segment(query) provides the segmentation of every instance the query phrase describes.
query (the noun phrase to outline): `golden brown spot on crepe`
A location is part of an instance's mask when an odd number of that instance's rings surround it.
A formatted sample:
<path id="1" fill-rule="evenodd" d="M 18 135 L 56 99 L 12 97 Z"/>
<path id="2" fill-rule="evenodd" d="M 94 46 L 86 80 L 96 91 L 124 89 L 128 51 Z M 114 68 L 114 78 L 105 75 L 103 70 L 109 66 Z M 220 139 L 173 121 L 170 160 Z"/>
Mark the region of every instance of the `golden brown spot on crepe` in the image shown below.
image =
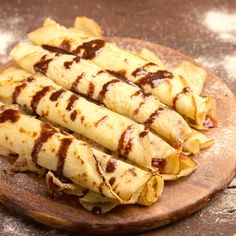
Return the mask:
<path id="1" fill-rule="evenodd" d="M 104 116 L 95 123 L 95 127 L 98 127 L 99 123 L 106 119 L 108 116 L 106 115 Z"/>
<path id="2" fill-rule="evenodd" d="M 84 59 L 89 59 L 89 60 L 93 59 L 96 55 L 96 54 L 100 49 L 104 47 L 105 43 L 105 41 L 104 40 L 96 39 L 88 42 L 84 42 L 83 44 L 78 46 L 75 50 L 72 51 L 72 53 L 79 54 L 82 52 L 82 55 L 79 55 Z"/>
<path id="3" fill-rule="evenodd" d="M 19 130 L 21 133 L 26 133 L 26 130 L 24 128 L 20 127 Z"/>
<path id="4" fill-rule="evenodd" d="M 135 171 L 135 168 L 129 168 L 128 170 L 134 177 L 138 175 L 137 174 Z"/>
<path id="5" fill-rule="evenodd" d="M 50 86 L 46 86 L 44 87 L 40 90 L 37 92 L 36 93 L 33 97 L 31 101 L 31 107 L 33 112 L 36 113 L 36 110 L 39 103 L 42 98 L 49 92 L 52 87 Z"/>
<path id="6" fill-rule="evenodd" d="M 71 138 L 65 138 L 61 140 L 60 146 L 57 154 L 58 158 L 57 169 L 57 174 L 63 174 L 64 165 L 65 159 L 66 159 L 69 147 L 73 141 Z"/>
<path id="7" fill-rule="evenodd" d="M 34 65 L 33 67 L 35 72 L 39 72 L 45 75 L 46 75 L 48 69 L 49 63 L 53 60 L 52 58 L 48 59 L 46 59 L 46 55 L 45 55 L 43 56 L 42 56 L 39 62 L 35 64 Z"/>
<path id="8" fill-rule="evenodd" d="M 72 94 L 69 99 L 68 104 L 66 108 L 66 110 L 70 111 L 74 108 L 75 104 L 79 98 L 77 95 L 73 94 Z"/>
<path id="9" fill-rule="evenodd" d="M 50 99 L 52 101 L 57 101 L 62 95 L 65 91 L 64 89 L 61 89 L 51 94 Z"/>
<path id="10" fill-rule="evenodd" d="M 18 110 L 12 109 L 7 109 L 3 111 L 0 114 L 0 123 L 5 123 L 3 122 L 10 121 L 12 123 L 14 123 L 18 121 L 20 117 L 20 112 Z"/>
<path id="11" fill-rule="evenodd" d="M 127 156 L 131 150 L 132 148 L 132 137 L 127 137 L 128 135 L 130 136 L 130 132 L 132 129 L 133 124 L 127 127 L 127 128 L 122 134 L 119 140 L 117 152 L 122 155 L 123 155 Z"/>
<path id="12" fill-rule="evenodd" d="M 80 119 L 81 121 L 81 123 L 83 123 L 85 118 L 83 115 L 82 115 Z"/>

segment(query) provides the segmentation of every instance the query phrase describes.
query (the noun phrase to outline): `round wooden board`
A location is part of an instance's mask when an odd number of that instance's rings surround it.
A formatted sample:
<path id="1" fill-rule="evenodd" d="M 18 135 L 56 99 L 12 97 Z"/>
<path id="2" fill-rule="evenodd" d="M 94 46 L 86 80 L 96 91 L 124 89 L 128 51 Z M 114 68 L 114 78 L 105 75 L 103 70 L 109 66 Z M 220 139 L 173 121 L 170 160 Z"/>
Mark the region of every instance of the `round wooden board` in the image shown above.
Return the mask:
<path id="1" fill-rule="evenodd" d="M 117 207 L 107 214 L 96 216 L 82 208 L 78 204 L 76 198 L 72 198 L 56 200 L 51 198 L 47 192 L 44 178 L 40 178 L 32 174 L 11 173 L 10 167 L 14 157 L 0 158 L 0 200 L 3 204 L 19 213 L 31 218 L 41 223 L 54 227 L 77 231 L 81 233 L 101 234 L 138 232 L 162 226 L 181 219 L 200 209 L 208 203 L 219 191 L 223 190 L 235 175 L 236 171 L 236 128 L 236 102 L 234 96 L 224 82 L 215 76 L 212 72 L 208 71 L 208 79 L 203 93 L 212 96 L 217 100 L 218 120 L 218 128 L 212 130 L 207 134 L 215 140 L 215 144 L 195 158 L 198 165 L 197 171 L 190 176 L 181 179 L 177 181 L 166 183 L 162 196 L 153 206 L 149 207 L 134 206 L 134 205 Z M 159 45 L 134 39 L 124 38 L 110 38 L 109 40 L 115 42 L 121 46 L 133 50 L 139 50 L 144 47 L 148 48 L 155 53 L 170 67 L 177 65 L 182 60 L 194 61 L 192 59 L 172 49 Z M 0 67 L 0 72 L 13 64 L 11 62 Z"/>

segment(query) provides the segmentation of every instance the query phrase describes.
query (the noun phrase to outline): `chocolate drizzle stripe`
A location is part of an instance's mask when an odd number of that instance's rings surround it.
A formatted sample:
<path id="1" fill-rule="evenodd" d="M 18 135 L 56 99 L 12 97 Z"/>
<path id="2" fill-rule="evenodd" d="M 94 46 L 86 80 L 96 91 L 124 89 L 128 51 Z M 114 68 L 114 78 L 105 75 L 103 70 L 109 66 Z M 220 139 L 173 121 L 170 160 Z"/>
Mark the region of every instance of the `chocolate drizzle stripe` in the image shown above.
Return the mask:
<path id="1" fill-rule="evenodd" d="M 152 113 L 149 117 L 143 124 L 145 127 L 145 129 L 148 129 L 152 123 L 153 123 L 156 118 L 162 111 L 170 109 L 167 107 L 159 107 L 157 110 Z"/>
<path id="2" fill-rule="evenodd" d="M 57 170 L 57 174 L 61 175 L 63 174 L 64 164 L 65 160 L 67 156 L 68 150 L 70 146 L 73 141 L 71 138 L 65 138 L 61 140 L 61 143 L 57 154 L 58 158 Z"/>
<path id="3" fill-rule="evenodd" d="M 173 107 L 175 110 L 177 101 L 181 95 L 184 95 L 190 92 L 190 87 L 188 86 L 186 87 L 184 87 L 182 91 L 177 94 L 176 95 L 173 100 Z"/>
<path id="4" fill-rule="evenodd" d="M 80 82 L 80 81 L 83 77 L 84 73 L 81 73 L 81 74 L 77 76 L 76 80 L 72 83 L 71 90 L 74 92 L 78 92 L 78 89 L 77 88 Z"/>
<path id="5" fill-rule="evenodd" d="M 149 97 L 153 95 L 152 94 L 144 91 L 140 89 L 141 90 L 136 91 L 135 93 L 131 95 L 131 98 L 137 96 L 141 95 L 143 98 Z"/>
<path id="6" fill-rule="evenodd" d="M 111 86 L 113 84 L 120 82 L 119 80 L 115 79 L 112 80 L 104 84 L 101 91 L 99 92 L 98 99 L 100 102 L 103 102 L 104 99 L 107 91 L 108 91 L 109 86 Z"/>
<path id="7" fill-rule="evenodd" d="M 36 113 L 36 110 L 39 103 L 42 98 L 49 92 L 52 87 L 50 86 L 46 86 L 44 87 L 40 90 L 37 92 L 36 93 L 33 97 L 31 101 L 31 107 L 33 112 Z"/>
<path id="8" fill-rule="evenodd" d="M 134 115 L 137 115 L 138 114 L 140 109 L 143 104 L 144 104 L 146 103 L 142 101 L 142 103 L 141 101 L 136 109 L 135 108 Z"/>
<path id="9" fill-rule="evenodd" d="M 99 124 L 101 122 L 107 118 L 109 116 L 106 115 L 104 116 L 95 123 L 95 127 L 97 127 Z"/>
<path id="10" fill-rule="evenodd" d="M 75 50 L 71 51 L 73 52 L 71 53 L 78 54 L 84 59 L 89 59 L 89 60 L 93 59 L 96 55 L 96 54 L 99 50 L 105 46 L 105 41 L 100 39 L 96 39 L 88 42 L 84 42 L 83 44 L 78 46 Z M 82 55 L 79 54 L 82 52 Z"/>
<path id="11" fill-rule="evenodd" d="M 171 72 L 164 70 L 158 70 L 155 72 L 148 72 L 145 67 L 153 65 L 155 66 L 155 64 L 153 63 L 148 63 L 138 68 L 134 71 L 132 72 L 132 76 L 135 77 L 141 76 L 140 77 L 135 83 L 139 86 L 141 87 L 147 84 L 149 84 L 151 88 L 155 88 L 155 86 L 154 81 L 157 80 L 165 81 L 173 78 L 173 74 Z"/>
<path id="12" fill-rule="evenodd" d="M 17 103 L 17 99 L 23 89 L 27 86 L 27 82 L 31 82 L 35 80 L 35 79 L 31 76 L 29 77 L 28 78 L 21 81 L 21 84 L 17 85 L 19 86 L 16 86 L 12 95 L 12 99 L 13 103 Z"/>
<path id="13" fill-rule="evenodd" d="M 133 86 L 137 87 L 137 85 L 136 85 L 126 77 L 126 71 L 124 70 L 117 71 L 107 70 L 108 73 L 120 80 L 124 82 Z"/>
<path id="14" fill-rule="evenodd" d="M 71 41 L 67 39 L 66 39 L 64 40 L 63 40 L 61 44 L 59 46 L 60 48 L 65 50 L 66 51 L 70 51 L 71 49 Z"/>
<path id="15" fill-rule="evenodd" d="M 87 95 L 87 96 L 92 98 L 94 93 L 95 87 L 93 83 L 91 82 L 89 82 L 88 90 Z"/>
<path id="16" fill-rule="evenodd" d="M 0 113 L 0 123 L 5 123 L 3 122 L 10 121 L 12 123 L 14 123 L 18 121 L 20 117 L 20 112 L 18 110 L 12 109 L 8 109 L 4 110 L 4 111 Z"/>
<path id="17" fill-rule="evenodd" d="M 70 55 L 74 55 L 73 53 L 69 52 L 69 51 L 59 47 L 56 47 L 48 45 L 43 44 L 42 47 L 44 49 L 53 53 L 55 53 L 55 55 L 56 55 L 60 54 L 59 55 L 63 54 Z"/>
<path id="18" fill-rule="evenodd" d="M 39 137 L 36 139 L 34 144 L 33 149 L 31 154 L 32 160 L 36 165 L 38 161 L 38 153 L 40 152 L 43 145 L 45 143 L 56 133 L 57 133 L 56 129 L 51 126 L 50 124 L 46 123 L 42 123 L 41 125 L 41 129 Z"/>
<path id="19" fill-rule="evenodd" d="M 78 113 L 77 110 L 75 110 L 71 113 L 70 117 L 72 121 L 75 121 L 76 118 Z"/>
<path id="20" fill-rule="evenodd" d="M 51 94 L 50 99 L 52 101 L 57 101 L 62 95 L 65 91 L 64 89 L 61 89 Z"/>
<path id="21" fill-rule="evenodd" d="M 117 163 L 115 159 L 110 158 L 108 162 L 107 163 L 106 168 L 106 172 L 109 173 L 113 173 L 117 167 Z"/>
<path id="22" fill-rule="evenodd" d="M 77 95 L 73 94 L 72 94 L 69 99 L 68 104 L 66 108 L 66 110 L 71 111 L 74 107 L 76 103 L 79 98 Z"/>
<path id="23" fill-rule="evenodd" d="M 129 136 L 126 142 L 126 137 L 132 129 L 133 125 L 129 125 L 131 126 L 128 126 L 126 130 L 122 133 L 120 138 L 119 141 L 118 145 L 117 152 L 121 155 L 127 156 L 131 150 L 132 148 L 132 138 L 130 137 Z"/>
<path id="24" fill-rule="evenodd" d="M 46 59 L 46 55 L 44 55 L 40 60 L 38 63 L 34 64 L 34 66 L 33 67 L 35 72 L 39 72 L 45 75 L 46 75 L 48 69 L 49 63 L 53 60 L 52 58 L 48 59 Z"/>

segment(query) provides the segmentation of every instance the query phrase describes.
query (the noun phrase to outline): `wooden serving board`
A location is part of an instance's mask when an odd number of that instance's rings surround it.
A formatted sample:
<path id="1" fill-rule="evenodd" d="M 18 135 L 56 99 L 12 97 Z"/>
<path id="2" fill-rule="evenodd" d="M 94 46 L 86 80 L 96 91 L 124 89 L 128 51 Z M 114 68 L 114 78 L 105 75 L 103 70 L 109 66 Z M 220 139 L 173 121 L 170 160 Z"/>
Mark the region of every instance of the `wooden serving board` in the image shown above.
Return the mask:
<path id="1" fill-rule="evenodd" d="M 224 82 L 215 76 L 212 72 L 208 71 L 208 79 L 203 93 L 212 96 L 217 100 L 218 120 L 218 128 L 212 130 L 207 134 L 215 139 L 215 144 L 209 149 L 204 151 L 195 159 L 198 164 L 198 168 L 196 172 L 189 176 L 176 181 L 166 183 L 162 196 L 153 206 L 149 207 L 134 206 L 134 205 L 117 207 L 107 214 L 96 216 L 80 207 L 76 198 L 70 197 L 67 199 L 56 199 L 51 198 L 47 191 L 44 178 L 39 178 L 33 174 L 13 173 L 9 170 L 14 160 L 14 157 L 4 158 L 0 158 L 0 200 L 3 204 L 21 214 L 31 218 L 41 223 L 54 227 L 77 231 L 81 233 L 101 234 L 138 232 L 162 226 L 178 220 L 191 214 L 204 206 L 219 192 L 224 189 L 231 180 L 236 175 L 236 102 L 234 96 Z M 169 66 L 175 66 L 182 60 L 194 61 L 192 59 L 172 49 L 155 44 L 138 40 L 126 38 L 110 38 L 109 40 L 117 43 L 121 46 L 134 50 L 139 50 L 144 47 L 148 48 L 155 53 Z M 0 66 L 0 72 L 10 66 L 13 62 Z"/>

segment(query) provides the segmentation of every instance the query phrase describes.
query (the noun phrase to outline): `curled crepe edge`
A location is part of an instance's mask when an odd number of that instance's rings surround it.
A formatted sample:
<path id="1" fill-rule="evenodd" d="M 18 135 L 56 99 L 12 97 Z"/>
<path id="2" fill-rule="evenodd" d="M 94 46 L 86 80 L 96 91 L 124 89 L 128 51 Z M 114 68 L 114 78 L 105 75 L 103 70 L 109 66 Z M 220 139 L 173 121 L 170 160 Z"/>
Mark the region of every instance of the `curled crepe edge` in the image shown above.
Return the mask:
<path id="1" fill-rule="evenodd" d="M 105 214 L 119 204 L 120 203 L 114 200 L 115 199 L 110 199 L 106 197 L 100 196 L 102 195 L 95 192 L 87 190 L 87 189 L 75 184 L 70 182 L 68 183 L 64 183 L 58 178 L 50 171 L 46 174 L 46 182 L 49 192 L 53 195 L 57 197 L 61 195 L 63 193 L 76 196 L 78 197 L 78 200 L 83 207 L 88 210 L 93 212 L 93 209 L 99 209 L 100 211 L 99 213 Z"/>
<path id="2" fill-rule="evenodd" d="M 197 163 L 191 158 L 182 154 L 180 154 L 180 160 L 181 170 L 178 175 L 164 174 L 162 175 L 164 179 L 164 180 L 168 181 L 173 180 L 175 180 L 179 178 L 187 176 L 194 172 L 197 168 Z"/>
<path id="3" fill-rule="evenodd" d="M 103 31 L 99 25 L 96 21 L 90 18 L 83 16 L 79 16 L 75 18 L 74 23 L 74 28 L 71 29 L 76 30 L 80 33 L 81 32 L 82 32 L 86 35 L 93 37 L 100 38 L 104 37 L 103 36 Z"/>
<path id="4" fill-rule="evenodd" d="M 194 93 L 200 95 L 202 92 L 205 82 L 207 78 L 207 72 L 202 68 L 193 64 L 193 63 L 183 60 L 185 61 L 181 61 L 173 70 L 173 74 L 181 76 L 184 78 L 191 89 Z"/>
<path id="5" fill-rule="evenodd" d="M 193 133 L 191 137 L 185 141 L 184 145 L 183 146 L 183 151 L 186 155 L 195 154 L 195 155 L 199 153 L 202 150 L 210 147 L 214 144 L 214 140 L 213 139 L 208 137 L 204 134 L 196 130 L 193 130 Z"/>

